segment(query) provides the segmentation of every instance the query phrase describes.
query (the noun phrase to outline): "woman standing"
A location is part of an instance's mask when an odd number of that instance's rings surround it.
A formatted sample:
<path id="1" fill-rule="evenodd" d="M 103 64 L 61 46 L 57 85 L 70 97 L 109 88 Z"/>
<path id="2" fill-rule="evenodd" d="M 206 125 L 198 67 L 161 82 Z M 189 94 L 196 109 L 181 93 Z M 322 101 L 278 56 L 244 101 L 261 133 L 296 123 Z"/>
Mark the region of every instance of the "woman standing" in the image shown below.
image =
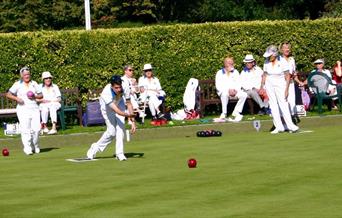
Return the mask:
<path id="1" fill-rule="evenodd" d="M 36 82 L 31 80 L 30 68 L 25 67 L 20 70 L 21 79 L 13 84 L 7 93 L 7 98 L 17 101 L 17 115 L 19 122 L 20 126 L 21 138 L 23 145 L 24 149 L 23 150 L 25 154 L 30 155 L 34 152 L 39 154 L 40 150 L 38 142 L 39 142 L 40 121 L 40 117 L 39 108 L 36 100 L 42 98 L 41 90 L 39 86 Z"/>
<path id="2" fill-rule="evenodd" d="M 271 45 L 266 50 L 263 56 L 266 58 L 263 69 L 264 73 L 261 89 L 265 84 L 266 91 L 269 98 L 269 103 L 273 119 L 273 123 L 276 128 L 270 134 L 276 134 L 285 131 L 285 128 L 282 122 L 280 112 L 281 111 L 284 120 L 286 125 L 287 130 L 291 132 L 296 132 L 299 128 L 292 121 L 287 100 L 289 91 L 289 81 L 290 83 L 289 67 L 288 63 L 282 58 L 278 54 L 277 46 Z"/>
<path id="3" fill-rule="evenodd" d="M 40 84 L 43 96 L 43 99 L 39 99 L 40 105 L 39 105 L 41 113 L 42 125 L 42 131 L 43 133 L 52 134 L 56 134 L 57 132 L 56 123 L 57 125 L 57 111 L 61 106 L 60 101 L 61 103 L 61 94 L 58 86 L 57 85 L 52 83 L 53 78 L 50 72 L 43 72 L 42 75 L 43 84 Z M 52 127 L 50 131 L 47 127 L 48 118 L 49 112 L 51 117 Z"/>

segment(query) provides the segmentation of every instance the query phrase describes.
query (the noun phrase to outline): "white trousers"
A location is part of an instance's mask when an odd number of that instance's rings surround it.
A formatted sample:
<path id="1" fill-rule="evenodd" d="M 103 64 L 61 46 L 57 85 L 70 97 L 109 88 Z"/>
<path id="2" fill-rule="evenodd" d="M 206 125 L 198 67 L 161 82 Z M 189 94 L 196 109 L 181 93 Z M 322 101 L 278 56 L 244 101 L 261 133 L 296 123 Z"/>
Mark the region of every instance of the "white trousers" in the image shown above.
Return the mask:
<path id="1" fill-rule="evenodd" d="M 42 123 L 46 124 L 48 121 L 48 116 L 50 112 L 51 123 L 57 123 L 57 111 L 61 106 L 61 104 L 57 102 L 51 102 L 49 103 L 41 103 L 40 106 L 41 115 Z"/>
<path id="2" fill-rule="evenodd" d="M 264 102 L 261 98 L 258 92 L 254 89 L 251 89 L 246 91 L 247 95 L 248 96 L 252 98 L 259 106 L 261 108 L 267 108 L 268 106 L 268 102 Z"/>
<path id="3" fill-rule="evenodd" d="M 285 99 L 285 93 L 286 83 L 284 79 L 270 81 L 266 79 L 266 81 L 265 85 L 267 94 L 269 98 L 269 103 L 271 110 L 274 125 L 276 129 L 280 131 L 284 131 L 286 129 L 285 128 L 281 120 L 281 116 L 280 112 L 282 113 L 286 126 L 289 130 L 296 130 L 299 128 L 294 124 L 293 124 L 290 113 L 289 106 L 288 102 Z"/>
<path id="4" fill-rule="evenodd" d="M 148 101 L 148 105 L 151 112 L 151 115 L 154 116 L 156 115 L 156 111 L 159 111 L 159 106 L 161 105 L 162 101 L 160 100 L 159 99 L 157 95 L 153 93 L 149 93 L 148 95 L 143 94 L 141 97 L 142 102 L 146 101 L 146 100 Z"/>
<path id="5" fill-rule="evenodd" d="M 93 148 L 102 152 L 106 149 L 107 145 L 111 143 L 115 136 L 116 142 L 116 155 L 123 154 L 124 154 L 124 144 L 123 144 L 125 128 L 125 117 L 119 115 L 115 113 L 114 112 L 111 108 L 106 107 L 106 111 L 102 111 L 102 114 L 105 120 L 106 125 L 107 129 L 106 130 L 101 137 L 97 142 L 92 144 Z M 119 106 L 120 110 L 124 111 L 125 110 L 125 106 L 123 101 L 122 100 Z"/>
<path id="6" fill-rule="evenodd" d="M 291 115 L 295 115 L 297 113 L 296 108 L 296 103 L 295 88 L 294 83 L 292 80 L 289 85 L 288 100 L 290 111 Z"/>
<path id="7" fill-rule="evenodd" d="M 19 121 L 21 136 L 22 143 L 24 148 L 24 151 L 32 151 L 32 145 L 35 148 L 39 147 L 39 132 L 41 127 L 40 122 L 40 114 L 39 109 L 38 107 L 33 109 L 31 108 L 22 107 L 18 107 L 17 110 L 17 116 Z"/>
<path id="8" fill-rule="evenodd" d="M 239 90 L 236 95 L 236 96 L 238 99 L 238 101 L 236 105 L 232 114 L 234 116 L 242 112 L 244 104 L 247 98 L 247 93 L 241 90 Z M 228 91 L 226 92 L 222 92 L 220 96 L 222 107 L 222 113 L 227 114 L 227 106 L 229 102 L 229 98 Z"/>

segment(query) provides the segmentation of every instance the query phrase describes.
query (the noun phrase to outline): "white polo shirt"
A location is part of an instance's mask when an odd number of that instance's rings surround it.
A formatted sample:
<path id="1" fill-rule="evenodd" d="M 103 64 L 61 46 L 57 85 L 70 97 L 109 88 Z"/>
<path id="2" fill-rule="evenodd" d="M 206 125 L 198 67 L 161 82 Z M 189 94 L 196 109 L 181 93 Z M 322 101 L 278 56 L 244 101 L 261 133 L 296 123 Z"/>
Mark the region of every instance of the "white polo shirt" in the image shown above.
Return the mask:
<path id="1" fill-rule="evenodd" d="M 268 81 L 272 83 L 273 84 L 275 84 L 279 82 L 285 82 L 285 72 L 288 71 L 289 71 L 289 65 L 287 61 L 279 56 L 278 56 L 276 60 L 274 66 L 273 63 L 267 60 L 264 64 L 263 69 L 263 71 L 267 74 L 266 81 Z"/>
<path id="2" fill-rule="evenodd" d="M 241 87 L 245 90 L 250 90 L 254 88 L 259 89 L 260 89 L 262 79 L 263 71 L 260 67 L 256 66 L 255 66 L 251 69 L 249 69 L 246 67 L 242 70 L 240 75 Z"/>
<path id="3" fill-rule="evenodd" d="M 241 84 L 239 72 L 235 69 L 230 72 L 225 72 L 227 71 L 223 68 L 218 71 L 217 72 L 215 78 L 215 85 L 219 95 L 220 95 L 223 93 L 228 93 L 229 88 L 230 89 L 234 89 L 237 91 L 241 90 Z"/>
<path id="4" fill-rule="evenodd" d="M 125 104 L 124 103 L 124 97 L 126 100 L 130 99 L 130 97 L 129 92 L 125 92 L 123 89 L 123 92 L 119 94 L 116 94 L 112 88 L 111 84 L 107 84 L 103 90 L 100 96 L 100 102 L 101 108 L 102 110 L 106 110 L 106 107 L 111 107 L 109 106 L 112 102 L 113 103 L 118 106 L 121 103 Z"/>
<path id="5" fill-rule="evenodd" d="M 150 79 L 144 76 L 141 76 L 138 81 L 138 85 L 139 87 L 143 87 L 146 91 L 147 89 L 161 91 L 162 89 L 158 78 L 157 77 L 153 77 Z M 152 91 L 147 91 L 148 96 L 149 95 L 152 94 L 156 94 L 156 92 Z"/>
<path id="6" fill-rule="evenodd" d="M 32 100 L 27 97 L 27 92 L 30 91 L 31 91 L 36 94 L 41 94 L 42 92 L 39 85 L 34 81 L 31 81 L 27 84 L 22 81 L 23 80 L 18 80 L 20 81 L 15 82 L 9 90 L 9 92 L 16 96 L 20 98 L 24 101 L 24 104 L 23 105 L 19 104 L 17 104 L 17 108 L 25 107 L 26 108 L 30 109 L 34 109 L 38 108 L 38 105 L 35 99 Z"/>

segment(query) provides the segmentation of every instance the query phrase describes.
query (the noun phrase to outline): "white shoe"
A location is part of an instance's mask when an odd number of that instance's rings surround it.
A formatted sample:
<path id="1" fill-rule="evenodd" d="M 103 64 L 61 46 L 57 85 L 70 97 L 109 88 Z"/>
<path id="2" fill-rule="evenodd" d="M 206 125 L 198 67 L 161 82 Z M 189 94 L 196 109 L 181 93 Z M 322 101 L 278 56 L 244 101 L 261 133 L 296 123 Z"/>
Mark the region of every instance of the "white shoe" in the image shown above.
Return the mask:
<path id="1" fill-rule="evenodd" d="M 285 131 L 281 131 L 277 129 L 275 129 L 269 133 L 274 134 L 276 134 L 284 132 Z"/>
<path id="2" fill-rule="evenodd" d="M 289 133 L 295 133 L 300 129 L 298 128 L 300 127 L 296 126 L 297 127 L 289 131 Z"/>
<path id="3" fill-rule="evenodd" d="M 225 119 L 226 118 L 226 114 L 225 113 L 221 113 L 220 118 L 221 119 Z"/>
<path id="4" fill-rule="evenodd" d="M 117 160 L 122 161 L 126 161 L 127 159 L 124 154 L 117 154 L 116 157 Z"/>
<path id="5" fill-rule="evenodd" d="M 91 146 L 87 152 L 87 158 L 90 159 L 94 159 L 96 154 L 98 150 L 96 147 L 97 146 L 93 144 L 92 146 L 91 144 Z"/>
<path id="6" fill-rule="evenodd" d="M 24 148 L 23 150 L 26 155 L 32 155 L 33 153 L 31 148 Z"/>
<path id="7" fill-rule="evenodd" d="M 34 152 L 35 153 L 37 154 L 40 153 L 40 148 L 37 146 L 36 145 Z"/>
<path id="8" fill-rule="evenodd" d="M 242 120 L 243 116 L 244 115 L 238 114 L 235 116 L 234 122 L 240 122 Z"/>
<path id="9" fill-rule="evenodd" d="M 46 127 L 43 129 L 43 133 L 48 133 L 49 131 L 50 130 Z"/>
<path id="10" fill-rule="evenodd" d="M 48 131 L 48 135 L 52 135 L 57 133 L 57 130 L 55 129 L 50 129 L 52 130 Z"/>

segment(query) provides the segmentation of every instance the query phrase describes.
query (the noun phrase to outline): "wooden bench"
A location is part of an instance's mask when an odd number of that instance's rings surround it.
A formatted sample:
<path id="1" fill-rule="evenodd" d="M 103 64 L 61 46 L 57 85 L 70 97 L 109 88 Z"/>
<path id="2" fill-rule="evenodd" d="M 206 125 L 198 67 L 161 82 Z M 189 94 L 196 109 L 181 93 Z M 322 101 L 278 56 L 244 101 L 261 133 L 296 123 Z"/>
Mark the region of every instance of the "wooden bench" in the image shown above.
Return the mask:
<path id="1" fill-rule="evenodd" d="M 205 112 L 205 107 L 209 105 L 213 105 L 213 104 L 217 105 L 221 104 L 221 101 L 217 93 L 215 85 L 215 80 L 199 80 L 199 92 L 198 90 L 199 100 L 200 116 L 203 117 Z M 250 114 L 254 114 L 254 103 L 253 99 L 249 98 L 247 98 L 246 102 L 247 102 Z M 238 99 L 237 97 L 230 97 L 229 99 L 229 103 L 235 103 L 239 100 Z"/>
<path id="2" fill-rule="evenodd" d="M 16 108 L 17 102 L 9 99 L 6 97 L 6 93 L 0 93 L 0 118 L 16 117 Z"/>
<path id="3" fill-rule="evenodd" d="M 82 107 L 80 99 L 79 92 L 78 88 L 74 88 L 70 89 L 60 89 L 62 96 L 61 109 L 57 112 L 59 116 L 61 127 L 64 131 L 66 129 L 66 125 L 65 120 L 66 113 L 72 112 L 76 112 L 76 115 L 79 121 L 80 125 L 82 125 Z M 17 102 L 9 99 L 6 97 L 6 93 L 0 93 L 0 118 L 14 117 L 18 116 L 16 114 L 16 108 Z"/>

